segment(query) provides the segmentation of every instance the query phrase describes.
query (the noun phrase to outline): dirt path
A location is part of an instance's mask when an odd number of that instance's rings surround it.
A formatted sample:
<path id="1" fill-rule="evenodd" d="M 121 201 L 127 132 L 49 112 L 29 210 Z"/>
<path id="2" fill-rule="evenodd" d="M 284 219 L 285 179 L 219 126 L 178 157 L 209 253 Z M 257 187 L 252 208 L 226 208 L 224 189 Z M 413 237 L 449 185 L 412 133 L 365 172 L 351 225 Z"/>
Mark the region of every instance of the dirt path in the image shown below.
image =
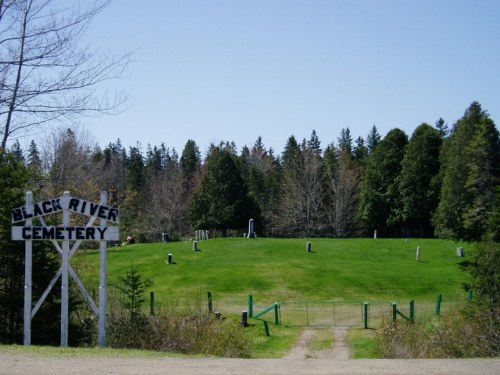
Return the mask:
<path id="1" fill-rule="evenodd" d="M 347 329 L 343 327 L 336 327 L 333 329 L 334 337 L 334 343 L 331 348 L 324 350 L 311 350 L 311 343 L 318 332 L 318 330 L 305 329 L 297 342 L 285 359 L 289 360 L 304 359 L 320 359 L 343 360 L 348 360 L 350 357 L 350 349 L 346 341 L 347 333 Z"/>

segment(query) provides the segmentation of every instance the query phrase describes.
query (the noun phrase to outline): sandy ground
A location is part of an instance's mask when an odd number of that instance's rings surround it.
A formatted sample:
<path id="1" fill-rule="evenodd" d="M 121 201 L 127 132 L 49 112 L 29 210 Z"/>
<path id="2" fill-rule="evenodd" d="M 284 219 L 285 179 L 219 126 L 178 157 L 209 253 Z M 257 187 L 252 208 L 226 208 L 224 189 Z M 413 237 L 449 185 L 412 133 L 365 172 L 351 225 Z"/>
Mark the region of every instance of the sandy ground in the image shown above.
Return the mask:
<path id="1" fill-rule="evenodd" d="M 326 374 L 375 374 L 380 375 L 405 374 L 494 375 L 500 374 L 500 359 L 434 360 L 357 360 L 349 359 L 349 349 L 344 340 L 346 333 L 346 329 L 334 328 L 335 344 L 327 350 L 311 351 L 309 345 L 315 334 L 315 330 L 305 330 L 295 346 L 284 359 L 265 359 L 181 358 L 150 359 L 142 358 L 110 358 L 42 357 L 41 356 L 0 352 L 0 374 L 33 374 L 37 375 L 54 374 L 125 374 L 162 374 L 191 375 L 212 374 L 216 375 L 233 374 L 317 375 Z"/>

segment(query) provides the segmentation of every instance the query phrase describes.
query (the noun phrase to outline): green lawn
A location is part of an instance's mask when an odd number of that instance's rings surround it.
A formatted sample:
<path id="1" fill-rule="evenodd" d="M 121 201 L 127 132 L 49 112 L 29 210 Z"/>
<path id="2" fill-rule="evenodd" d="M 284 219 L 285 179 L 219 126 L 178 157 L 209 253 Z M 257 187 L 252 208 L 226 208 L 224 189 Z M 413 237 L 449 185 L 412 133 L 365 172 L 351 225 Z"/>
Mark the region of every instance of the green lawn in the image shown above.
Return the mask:
<path id="1" fill-rule="evenodd" d="M 437 295 L 442 294 L 444 302 L 451 306 L 464 301 L 465 293 L 462 285 L 470 281 L 469 274 L 459 265 L 468 259 L 456 256 L 456 248 L 461 245 L 468 255 L 471 245 L 441 240 L 391 239 L 268 239 L 225 238 L 198 241 L 198 251 L 193 251 L 192 241 L 170 243 L 136 244 L 108 249 L 108 282 L 111 286 L 119 284 L 119 278 L 125 275 L 132 265 L 136 266 L 142 276 L 155 282 L 149 291 L 154 291 L 157 309 L 173 304 L 178 307 L 198 301 L 206 306 L 208 292 L 212 293 L 216 308 L 224 315 L 236 320 L 240 318 L 241 311 L 247 309 L 249 294 L 254 298 L 254 314 L 277 302 L 304 301 L 318 302 L 331 301 L 360 303 L 366 300 L 373 304 L 374 312 L 378 302 L 398 301 L 405 309 L 410 300 L 415 300 L 417 307 L 417 319 L 422 316 L 421 304 L 431 304 L 430 315 Z M 265 317 L 270 323 L 271 337 L 266 337 L 263 322 L 253 319 L 245 334 L 252 338 L 254 344 L 252 356 L 256 358 L 279 358 L 286 354 L 300 335 L 301 327 L 292 328 L 285 324 L 276 326 L 272 324 L 274 314 L 272 309 Z M 99 283 L 99 250 L 78 251 L 72 262 L 88 290 L 96 296 Z M 350 331 L 348 339 L 356 359 L 374 356 L 373 330 L 365 330 L 359 325 Z M 311 347 L 318 350 L 330 345 L 332 341 L 331 332 L 327 331 Z M 415 261 L 417 245 L 421 248 L 420 262 Z M 174 264 L 166 264 L 167 254 L 172 254 Z M 312 243 L 312 252 L 305 251 L 307 242 Z M 295 314 L 303 319 L 304 315 L 302 311 Z"/>
<path id="2" fill-rule="evenodd" d="M 456 257 L 457 246 L 464 246 L 467 256 L 467 246 L 444 240 L 388 239 L 267 239 L 224 238 L 197 242 L 199 251 L 194 251 L 192 242 L 137 244 L 108 249 L 108 279 L 110 284 L 117 284 L 119 276 L 124 276 L 132 264 L 137 266 L 141 275 L 152 279 L 155 283 L 151 288 L 158 302 L 179 301 L 188 296 L 201 295 L 204 299 L 208 290 L 213 294 L 214 300 L 226 305 L 236 304 L 245 306 L 249 294 L 253 295 L 256 305 L 269 305 L 275 302 L 305 300 L 315 301 L 328 300 L 357 302 L 368 301 L 420 301 L 433 302 L 439 293 L 448 301 L 457 301 L 463 299 L 463 284 L 469 280 L 469 275 L 458 266 L 467 258 Z M 88 251 L 83 255 L 80 251 L 79 262 L 89 289 L 97 288 L 99 275 L 99 251 Z M 167 254 L 172 254 L 175 264 L 166 264 Z M 419 245 L 421 249 L 420 261 L 416 262 L 416 249 Z M 312 252 L 306 252 L 306 242 L 312 243 Z"/>

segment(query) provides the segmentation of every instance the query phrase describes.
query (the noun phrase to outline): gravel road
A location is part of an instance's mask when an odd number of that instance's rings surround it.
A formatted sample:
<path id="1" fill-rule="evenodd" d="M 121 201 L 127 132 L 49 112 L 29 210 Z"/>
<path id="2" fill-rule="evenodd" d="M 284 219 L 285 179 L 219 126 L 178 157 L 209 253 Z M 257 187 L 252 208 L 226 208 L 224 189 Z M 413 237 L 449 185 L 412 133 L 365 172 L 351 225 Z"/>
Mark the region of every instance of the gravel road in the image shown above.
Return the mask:
<path id="1" fill-rule="evenodd" d="M 349 349 L 345 341 L 346 329 L 334 328 L 335 340 L 334 345 L 327 350 L 311 351 L 309 346 L 316 332 L 312 330 L 304 330 L 296 345 L 284 359 L 236 359 L 214 358 L 159 358 L 75 357 L 40 356 L 40 355 L 0 351 L 0 375 L 38 375 L 53 374 L 76 375 L 85 374 L 92 375 L 109 374 L 130 375 L 134 374 L 216 375 L 234 374 L 299 375 L 345 374 L 362 375 L 407 375 L 411 374 L 434 375 L 495 375 L 500 374 L 500 359 L 471 359 L 421 360 L 359 360 L 349 359 L 350 355 Z"/>
<path id="2" fill-rule="evenodd" d="M 215 375 L 234 374 L 316 375 L 329 374 L 382 374 L 386 375 L 397 374 L 426 374 L 455 375 L 459 374 L 470 375 L 495 375 L 500 373 L 500 359 L 440 360 L 346 360 L 324 359 L 229 359 L 208 358 L 204 359 L 171 358 L 159 359 L 129 358 L 89 358 L 45 357 L 0 352 L 0 374 L 32 374 L 36 375 L 55 374 L 75 375 L 80 374 L 118 374 L 122 375 L 141 374 L 160 374 L 193 375 L 211 374 Z"/>

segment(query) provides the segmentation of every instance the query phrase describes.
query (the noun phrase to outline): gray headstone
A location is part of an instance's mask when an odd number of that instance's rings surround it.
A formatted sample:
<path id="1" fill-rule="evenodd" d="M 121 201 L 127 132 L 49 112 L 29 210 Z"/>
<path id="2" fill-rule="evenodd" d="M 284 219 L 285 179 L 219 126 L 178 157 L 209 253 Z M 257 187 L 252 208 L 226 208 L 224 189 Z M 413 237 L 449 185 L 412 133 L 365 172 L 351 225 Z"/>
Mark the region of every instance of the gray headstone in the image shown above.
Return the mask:
<path id="1" fill-rule="evenodd" d="M 254 238 L 256 237 L 255 228 L 255 224 L 254 219 L 250 219 L 249 221 L 248 238 Z"/>

